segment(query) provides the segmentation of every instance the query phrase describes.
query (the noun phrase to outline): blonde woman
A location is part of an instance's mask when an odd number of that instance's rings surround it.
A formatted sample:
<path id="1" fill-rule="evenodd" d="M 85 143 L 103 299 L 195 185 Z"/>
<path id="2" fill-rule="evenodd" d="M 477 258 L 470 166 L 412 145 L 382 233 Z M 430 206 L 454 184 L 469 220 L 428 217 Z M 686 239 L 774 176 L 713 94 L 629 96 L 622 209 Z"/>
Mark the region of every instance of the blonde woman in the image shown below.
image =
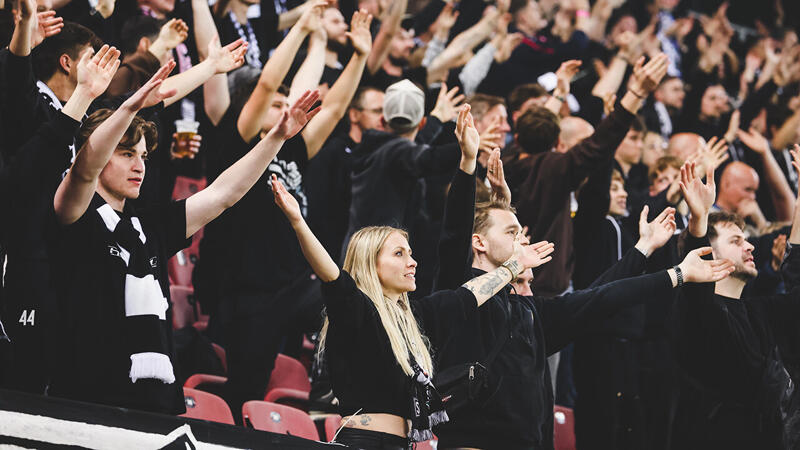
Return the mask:
<path id="1" fill-rule="evenodd" d="M 502 267 L 471 280 L 458 289 L 438 292 L 409 304 L 408 293 L 416 289 L 415 278 L 416 264 L 404 230 L 384 226 L 363 228 L 353 235 L 347 249 L 342 270 L 330 257 L 306 223 L 294 198 L 277 179 L 273 177 L 272 186 L 276 202 L 288 218 L 298 238 L 304 255 L 323 283 L 323 294 L 328 314 L 323 327 L 321 346 L 325 352 L 334 392 L 340 403 L 344 426 L 337 438 L 338 442 L 357 448 L 372 449 L 405 449 L 413 442 L 429 439 L 431 427 L 448 419 L 438 394 L 430 381 L 433 371 L 430 346 L 422 327 L 432 336 L 447 336 L 447 330 L 458 327 L 484 303 L 525 269 L 548 261 L 552 246 L 524 246 L 518 243 L 513 256 Z M 478 136 L 468 112 L 461 112 L 457 131 L 462 150 L 462 162 L 473 164 L 477 153 Z"/>

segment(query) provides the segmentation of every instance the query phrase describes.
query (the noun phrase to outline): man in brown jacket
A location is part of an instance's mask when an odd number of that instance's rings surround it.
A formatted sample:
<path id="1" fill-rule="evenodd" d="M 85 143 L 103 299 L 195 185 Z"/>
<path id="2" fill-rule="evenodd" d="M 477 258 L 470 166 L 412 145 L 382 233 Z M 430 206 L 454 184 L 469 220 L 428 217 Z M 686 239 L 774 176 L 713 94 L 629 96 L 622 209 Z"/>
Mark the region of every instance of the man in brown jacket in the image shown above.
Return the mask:
<path id="1" fill-rule="evenodd" d="M 506 164 L 506 173 L 521 224 L 528 227 L 535 241 L 546 240 L 557 244 L 552 262 L 542 267 L 536 275 L 533 282 L 534 294 L 541 296 L 557 296 L 568 288 L 574 265 L 572 252 L 573 232 L 569 206 L 570 192 L 575 191 L 592 171 L 612 159 L 618 146 L 622 141 L 637 113 L 650 93 L 655 89 L 666 72 L 668 61 L 665 55 L 661 54 L 644 65 L 643 59 L 637 62 L 630 80 L 626 94 L 622 97 L 614 111 L 601 121 L 593 134 L 564 153 L 552 151 L 558 143 L 560 129 L 557 116 L 545 108 L 537 107 L 528 110 L 518 119 L 516 139 L 522 151 Z"/>

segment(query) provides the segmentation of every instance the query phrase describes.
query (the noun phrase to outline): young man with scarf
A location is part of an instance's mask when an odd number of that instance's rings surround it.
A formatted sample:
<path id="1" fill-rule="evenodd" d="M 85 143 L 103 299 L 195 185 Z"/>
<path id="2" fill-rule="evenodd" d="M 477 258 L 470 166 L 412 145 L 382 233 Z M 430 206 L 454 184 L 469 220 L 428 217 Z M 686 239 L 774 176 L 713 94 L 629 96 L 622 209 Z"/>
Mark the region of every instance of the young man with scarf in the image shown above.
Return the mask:
<path id="1" fill-rule="evenodd" d="M 81 129 L 77 142 L 81 148 L 70 171 L 59 186 L 54 199 L 53 254 L 55 277 L 59 295 L 60 333 L 59 369 L 55 374 L 49 393 L 56 396 L 164 413 L 182 413 L 184 409 L 181 388 L 175 381 L 169 290 L 166 260 L 186 245 L 193 234 L 239 200 L 256 182 L 285 141 L 298 132 L 317 111 L 306 112 L 318 98 L 318 92 L 306 92 L 253 149 L 218 177 L 209 187 L 185 200 L 135 212 L 128 201 L 137 198 L 144 175 L 144 161 L 157 139 L 154 125 L 136 117 L 138 110 L 158 104 L 176 92 L 158 89 L 175 64 L 171 61 L 116 111 L 100 110 L 91 115 Z"/>

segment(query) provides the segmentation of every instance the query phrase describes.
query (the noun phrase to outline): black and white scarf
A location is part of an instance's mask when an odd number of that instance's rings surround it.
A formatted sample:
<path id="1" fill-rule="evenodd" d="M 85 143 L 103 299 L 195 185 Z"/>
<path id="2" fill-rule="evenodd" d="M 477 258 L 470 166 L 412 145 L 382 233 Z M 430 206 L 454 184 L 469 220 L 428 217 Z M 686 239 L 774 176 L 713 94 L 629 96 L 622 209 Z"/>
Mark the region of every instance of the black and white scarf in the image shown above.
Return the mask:
<path id="1" fill-rule="evenodd" d="M 113 281 L 120 293 L 116 298 L 124 297 L 125 307 L 124 331 L 130 354 L 131 364 L 129 376 L 132 382 L 142 379 L 156 379 L 168 384 L 175 383 L 175 377 L 169 354 L 169 350 L 161 337 L 167 316 L 168 304 L 158 280 L 154 255 L 150 255 L 146 245 L 147 239 L 139 219 L 133 215 L 120 217 L 108 203 L 103 202 L 96 210 L 106 227 L 113 234 L 109 246 L 113 254 L 115 249 L 127 268 L 125 276 Z"/>
<path id="2" fill-rule="evenodd" d="M 420 442 L 429 440 L 433 438 L 432 427 L 450 421 L 444 407 L 444 403 L 441 396 L 434 386 L 431 377 L 419 366 L 414 357 L 410 355 L 410 362 L 415 373 L 411 376 L 412 410 L 413 415 L 408 437 L 411 442 Z"/>

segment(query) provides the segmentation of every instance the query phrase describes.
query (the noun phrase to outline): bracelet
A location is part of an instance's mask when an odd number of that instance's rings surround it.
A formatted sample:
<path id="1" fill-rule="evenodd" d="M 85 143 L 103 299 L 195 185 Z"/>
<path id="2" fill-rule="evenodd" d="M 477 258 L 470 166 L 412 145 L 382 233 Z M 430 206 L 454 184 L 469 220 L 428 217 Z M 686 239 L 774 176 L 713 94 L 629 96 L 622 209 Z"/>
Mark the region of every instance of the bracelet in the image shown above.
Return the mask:
<path id="1" fill-rule="evenodd" d="M 674 272 L 675 270 L 677 281 L 677 286 L 675 287 L 680 287 L 684 284 L 684 280 L 682 271 L 678 265 L 677 265 L 673 267 Z"/>
<path id="2" fill-rule="evenodd" d="M 566 98 L 564 96 L 556 95 L 552 95 L 552 97 L 558 100 L 562 103 L 566 102 Z"/>
<path id="3" fill-rule="evenodd" d="M 575 16 L 579 18 L 587 18 L 591 16 L 590 12 L 586 10 L 578 10 L 575 12 Z"/>
<path id="4" fill-rule="evenodd" d="M 647 98 L 647 96 L 644 96 L 639 94 L 632 89 L 629 88 L 628 91 L 638 98 L 643 100 Z"/>
<path id="5" fill-rule="evenodd" d="M 512 259 L 510 259 L 502 264 L 501 266 L 508 270 L 511 276 L 512 281 L 516 279 L 518 275 L 523 271 L 519 267 L 519 263 Z"/>

